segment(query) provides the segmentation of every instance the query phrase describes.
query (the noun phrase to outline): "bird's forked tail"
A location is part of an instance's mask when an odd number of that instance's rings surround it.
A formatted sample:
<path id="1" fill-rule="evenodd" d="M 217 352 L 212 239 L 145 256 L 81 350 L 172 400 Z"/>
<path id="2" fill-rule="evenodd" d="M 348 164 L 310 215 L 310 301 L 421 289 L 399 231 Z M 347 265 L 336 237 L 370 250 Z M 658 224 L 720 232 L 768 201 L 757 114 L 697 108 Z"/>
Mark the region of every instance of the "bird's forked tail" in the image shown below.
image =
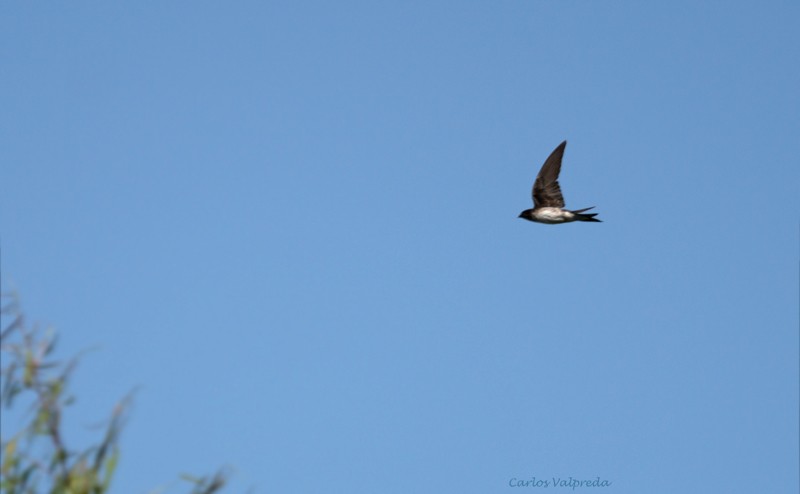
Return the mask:
<path id="1" fill-rule="evenodd" d="M 581 214 L 594 208 L 594 206 L 592 207 L 571 211 L 576 217 L 576 221 L 593 222 L 603 222 L 595 217 L 598 213 Z"/>

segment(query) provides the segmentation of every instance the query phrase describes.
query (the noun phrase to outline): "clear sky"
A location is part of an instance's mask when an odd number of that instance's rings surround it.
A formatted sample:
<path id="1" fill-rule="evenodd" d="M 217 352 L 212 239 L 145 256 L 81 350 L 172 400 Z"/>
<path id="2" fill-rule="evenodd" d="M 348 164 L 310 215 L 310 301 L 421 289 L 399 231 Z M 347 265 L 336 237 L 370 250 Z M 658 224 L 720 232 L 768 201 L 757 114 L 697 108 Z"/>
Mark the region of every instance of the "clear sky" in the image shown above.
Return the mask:
<path id="1" fill-rule="evenodd" d="M 412 1 L 270 1 L 4 2 L 0 5 L 0 222 L 3 287 L 18 289 L 28 316 L 60 330 L 62 357 L 91 347 L 74 379 L 78 401 L 66 419 L 76 444 L 100 433 L 93 427 L 129 389 L 139 389 L 122 444 L 122 461 L 115 485 L 117 493 L 184 492 L 173 482 L 180 472 L 203 473 L 228 464 L 235 470 L 230 492 L 291 493 L 465 493 L 576 492 L 622 493 L 798 492 L 798 243 L 800 200 L 800 3 L 793 1 Z M 560 182 L 569 208 L 594 206 L 604 222 L 546 226 L 516 218 L 530 206 L 530 186 L 545 157 L 564 139 L 568 140 Z M 607 488 L 510 488 L 509 481 L 571 477 L 612 481 Z"/>

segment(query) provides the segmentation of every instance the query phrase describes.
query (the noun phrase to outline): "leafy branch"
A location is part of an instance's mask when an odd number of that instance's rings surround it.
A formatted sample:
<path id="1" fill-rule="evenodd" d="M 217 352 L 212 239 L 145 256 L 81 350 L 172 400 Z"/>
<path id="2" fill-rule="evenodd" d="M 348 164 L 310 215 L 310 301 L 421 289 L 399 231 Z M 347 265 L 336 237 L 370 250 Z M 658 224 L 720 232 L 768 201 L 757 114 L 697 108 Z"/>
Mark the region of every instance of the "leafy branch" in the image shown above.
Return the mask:
<path id="1" fill-rule="evenodd" d="M 0 405 L 7 410 L 20 400 L 29 402 L 25 425 L 20 431 L 8 437 L 1 437 L 2 459 L 0 466 L 0 494 L 35 494 L 45 492 L 52 494 L 103 494 L 108 492 L 120 457 L 119 439 L 132 398 L 130 393 L 114 406 L 99 443 L 82 450 L 74 450 L 65 443 L 62 422 L 65 409 L 75 400 L 68 392 L 68 385 L 80 356 L 61 362 L 52 357 L 58 340 L 54 329 L 41 330 L 38 326 L 29 327 L 20 308 L 18 298 L 14 293 L 1 297 L 4 304 L 0 309 L 0 321 L 10 320 L 5 326 L 0 322 L 0 351 L 3 357 L 1 370 Z M 192 494 L 212 494 L 222 489 L 228 476 L 221 470 L 210 478 L 182 477 L 193 485 Z"/>

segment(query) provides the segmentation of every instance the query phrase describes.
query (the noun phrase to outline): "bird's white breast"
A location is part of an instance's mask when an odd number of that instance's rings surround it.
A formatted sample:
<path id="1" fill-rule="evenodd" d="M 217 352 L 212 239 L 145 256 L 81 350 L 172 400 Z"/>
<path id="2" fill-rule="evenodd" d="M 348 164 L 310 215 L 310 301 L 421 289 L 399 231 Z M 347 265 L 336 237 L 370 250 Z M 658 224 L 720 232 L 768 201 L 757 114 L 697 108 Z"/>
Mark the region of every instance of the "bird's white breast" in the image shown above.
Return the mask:
<path id="1" fill-rule="evenodd" d="M 535 221 L 548 224 L 557 224 L 572 221 L 574 221 L 574 214 L 559 208 L 547 207 L 535 211 L 533 215 Z"/>

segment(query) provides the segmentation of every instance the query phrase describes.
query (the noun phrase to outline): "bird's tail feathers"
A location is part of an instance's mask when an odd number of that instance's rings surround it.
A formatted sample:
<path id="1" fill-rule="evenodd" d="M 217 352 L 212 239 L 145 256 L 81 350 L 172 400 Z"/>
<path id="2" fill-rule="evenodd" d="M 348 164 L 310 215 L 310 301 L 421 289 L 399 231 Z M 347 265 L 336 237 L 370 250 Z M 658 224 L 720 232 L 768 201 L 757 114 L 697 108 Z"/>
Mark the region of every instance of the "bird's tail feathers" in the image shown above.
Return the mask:
<path id="1" fill-rule="evenodd" d="M 581 214 L 594 208 L 594 206 L 592 207 L 569 211 L 575 215 L 577 221 L 594 222 L 602 222 L 601 220 L 595 219 L 596 213 Z"/>
<path id="2" fill-rule="evenodd" d="M 597 213 L 593 213 L 591 214 L 576 214 L 576 217 L 577 221 L 594 222 L 603 222 L 600 220 L 595 218 L 596 215 L 597 217 Z"/>

